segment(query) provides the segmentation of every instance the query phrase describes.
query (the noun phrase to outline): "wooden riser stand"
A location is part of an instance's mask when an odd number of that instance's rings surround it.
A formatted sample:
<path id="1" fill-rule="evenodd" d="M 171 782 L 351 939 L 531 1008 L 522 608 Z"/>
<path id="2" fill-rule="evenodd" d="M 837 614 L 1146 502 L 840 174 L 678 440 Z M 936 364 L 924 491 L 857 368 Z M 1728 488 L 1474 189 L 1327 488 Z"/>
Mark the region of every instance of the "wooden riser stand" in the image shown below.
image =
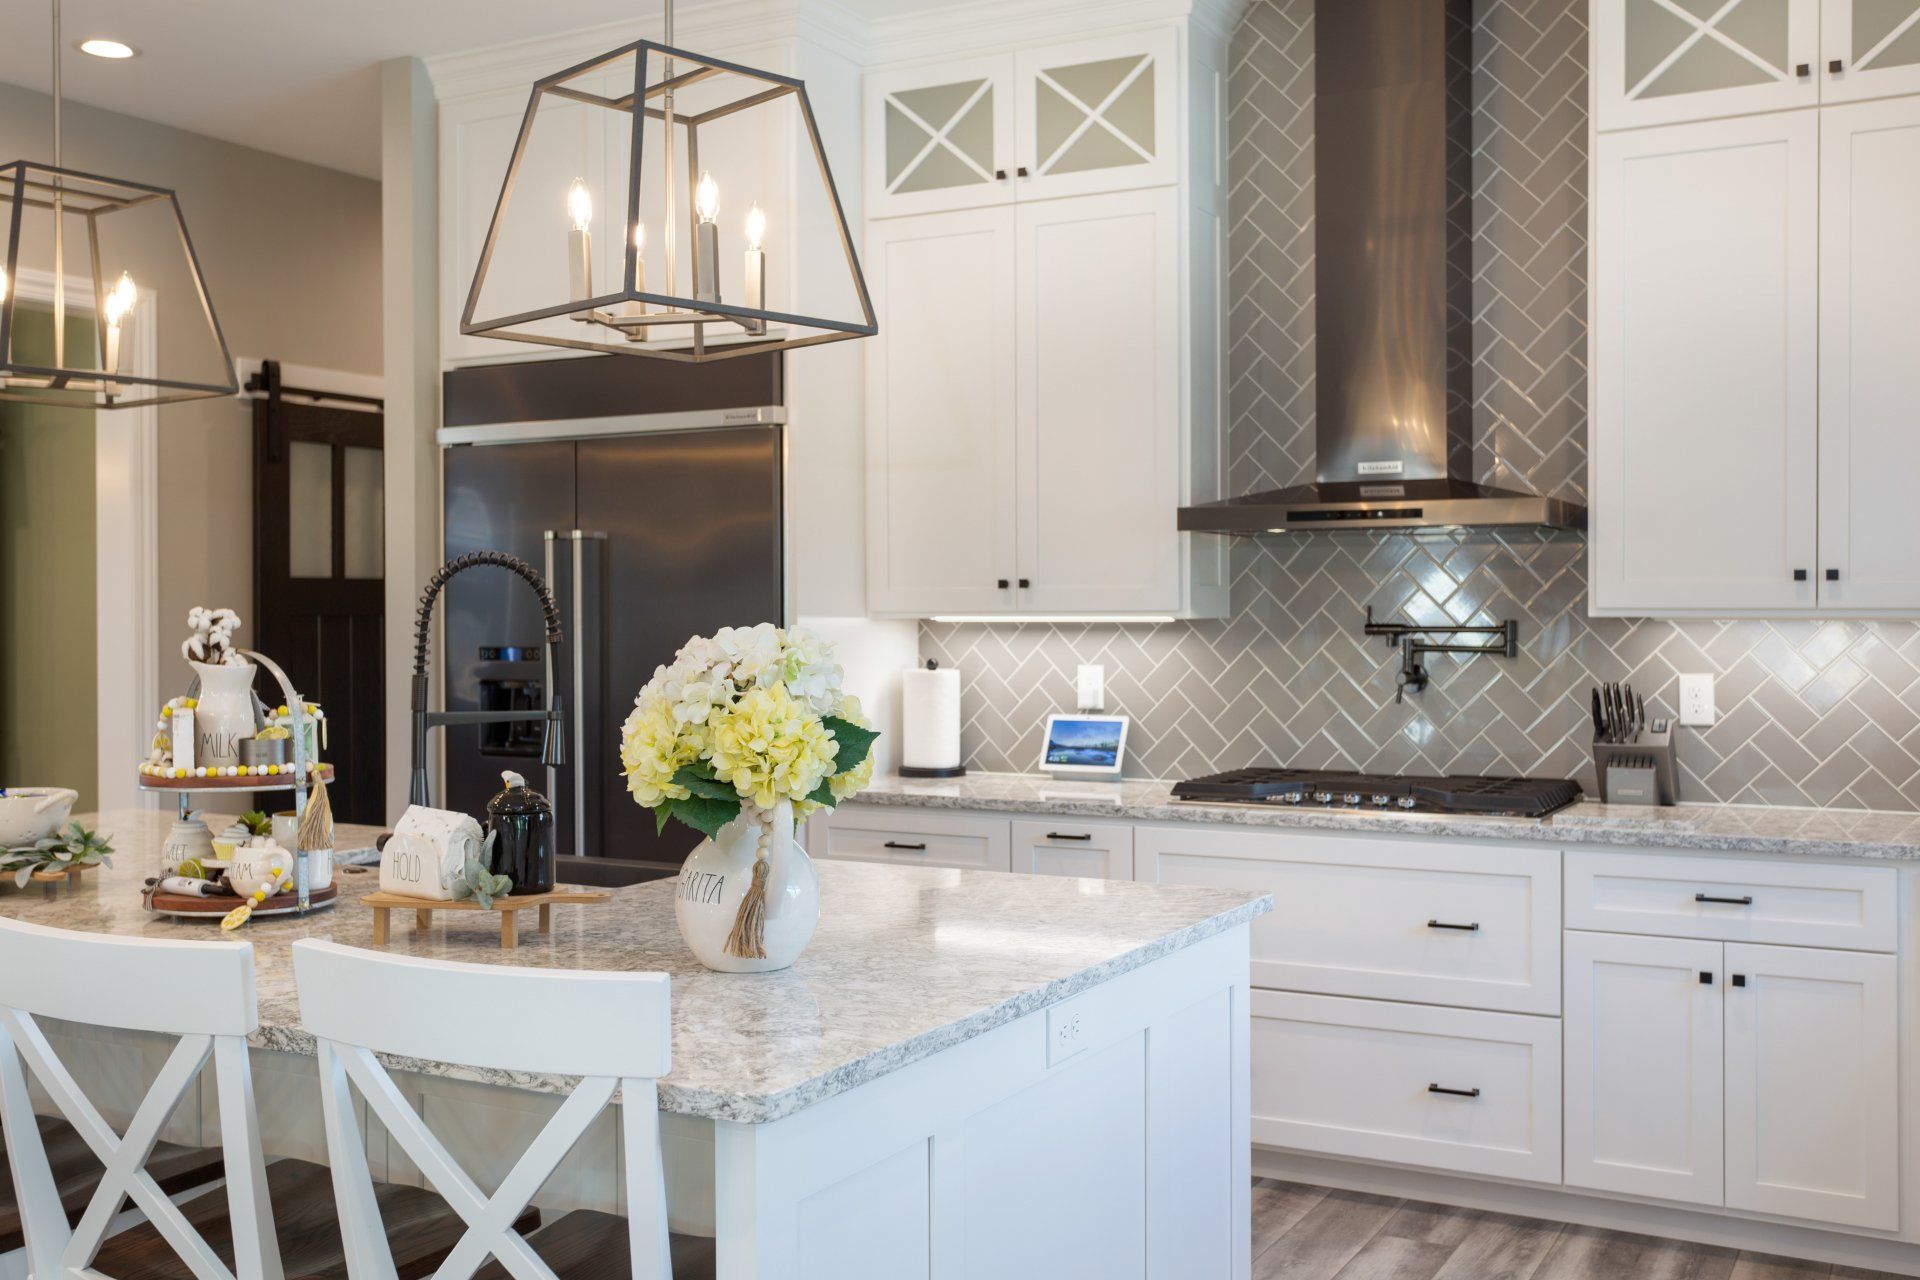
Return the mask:
<path id="1" fill-rule="evenodd" d="M 430 928 L 436 911 L 464 912 L 492 911 L 500 917 L 500 945 L 503 950 L 517 947 L 519 932 L 517 918 L 521 911 L 538 908 L 537 934 L 548 934 L 551 928 L 551 907 L 557 904 L 599 904 L 611 901 L 612 892 L 571 889 L 557 889 L 543 894 L 513 895 L 496 899 L 490 907 L 483 907 L 471 900 L 447 901 L 425 899 L 378 890 L 364 896 L 360 901 L 373 910 L 373 945 L 382 947 L 389 941 L 390 913 L 396 910 L 414 910 L 416 931 Z"/>

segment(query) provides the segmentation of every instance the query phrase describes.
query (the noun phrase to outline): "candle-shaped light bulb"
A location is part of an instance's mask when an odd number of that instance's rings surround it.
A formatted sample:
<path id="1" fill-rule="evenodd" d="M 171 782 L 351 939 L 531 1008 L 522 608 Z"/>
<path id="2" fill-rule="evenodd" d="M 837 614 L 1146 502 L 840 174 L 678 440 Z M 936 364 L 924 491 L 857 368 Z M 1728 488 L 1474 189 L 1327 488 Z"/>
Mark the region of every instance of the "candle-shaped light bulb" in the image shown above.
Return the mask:
<path id="1" fill-rule="evenodd" d="M 591 274 L 591 249 L 589 227 L 592 216 L 592 202 L 591 195 L 583 179 L 575 178 L 568 191 L 567 206 L 572 225 L 569 231 L 568 260 L 570 299 L 581 300 L 592 297 Z M 594 317 L 589 309 L 572 313 L 572 319 L 588 322 Z"/>
<path id="2" fill-rule="evenodd" d="M 633 230 L 633 243 L 636 254 L 643 254 L 645 250 L 646 234 L 644 223 L 636 223 Z"/>
<path id="3" fill-rule="evenodd" d="M 570 186 L 567 197 L 567 207 L 574 229 L 583 232 L 588 230 L 592 219 L 593 210 L 591 194 L 583 179 L 577 177 Z"/>
<path id="4" fill-rule="evenodd" d="M 103 318 L 105 322 L 105 350 L 101 368 L 110 375 L 121 373 L 127 345 L 123 338 L 123 323 L 137 301 L 137 288 L 128 271 L 123 271 L 103 301 Z M 103 386 L 109 396 L 118 395 L 121 387 L 110 377 Z"/>
<path id="5" fill-rule="evenodd" d="M 720 301 L 718 271 L 718 229 L 716 223 L 719 207 L 719 192 L 710 171 L 703 171 L 694 193 L 695 210 L 699 220 L 694 228 L 694 282 L 696 299 L 703 301 Z"/>
<path id="6" fill-rule="evenodd" d="M 702 222 L 711 223 L 716 220 L 719 209 L 719 195 L 717 186 L 710 172 L 704 170 L 695 190 L 695 202 L 696 210 Z"/>
<path id="7" fill-rule="evenodd" d="M 745 234 L 747 242 L 743 269 L 746 307 L 761 311 L 766 306 L 765 293 L 766 256 L 762 248 L 766 230 L 766 216 L 756 201 L 750 208 L 745 220 Z M 757 319 L 743 320 L 740 325 L 750 334 L 765 334 L 767 322 Z"/>
<path id="8" fill-rule="evenodd" d="M 644 255 L 646 243 L 646 232 L 644 222 L 635 222 L 631 237 L 634 254 L 634 283 L 636 291 L 644 292 L 647 288 Z M 630 299 L 622 305 L 621 312 L 628 317 L 637 317 L 646 315 L 646 303 Z M 640 341 L 644 339 L 644 330 L 639 327 L 628 327 L 626 335 L 629 341 Z"/>

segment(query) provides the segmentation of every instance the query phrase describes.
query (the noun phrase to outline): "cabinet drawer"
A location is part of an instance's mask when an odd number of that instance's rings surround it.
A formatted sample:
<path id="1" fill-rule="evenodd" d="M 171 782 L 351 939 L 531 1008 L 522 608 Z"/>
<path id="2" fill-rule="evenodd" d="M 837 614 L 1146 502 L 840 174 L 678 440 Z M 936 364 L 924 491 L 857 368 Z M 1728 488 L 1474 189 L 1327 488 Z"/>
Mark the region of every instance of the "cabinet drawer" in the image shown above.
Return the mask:
<path id="1" fill-rule="evenodd" d="M 1259 987 L 1534 1013 L 1558 1013 L 1560 1000 L 1559 855 L 1556 851 L 1333 836 L 1202 831 L 1169 827 L 1140 827 L 1135 834 L 1137 879 L 1262 889 L 1274 894 L 1275 911 L 1253 922 L 1252 982 Z"/>
<path id="2" fill-rule="evenodd" d="M 1093 878 L 1129 880 L 1134 877 L 1133 830 L 1131 824 L 1077 821 L 1068 819 L 1033 820 L 1016 818 L 1012 823 L 1012 869 L 1019 872 Z"/>
<path id="3" fill-rule="evenodd" d="M 818 857 L 1007 872 L 1010 868 L 1008 819 L 980 815 L 960 815 L 900 809 L 891 810 L 861 807 L 816 816 L 811 825 L 809 854 Z"/>
<path id="4" fill-rule="evenodd" d="M 1251 1137 L 1258 1144 L 1555 1184 L 1560 1180 L 1560 1023 L 1555 1019 L 1256 990 L 1251 998 Z"/>
<path id="5" fill-rule="evenodd" d="M 1897 873 L 1894 869 L 1581 850 L 1567 853 L 1566 926 L 1577 929 L 1890 952 L 1897 947 L 1896 917 Z"/>

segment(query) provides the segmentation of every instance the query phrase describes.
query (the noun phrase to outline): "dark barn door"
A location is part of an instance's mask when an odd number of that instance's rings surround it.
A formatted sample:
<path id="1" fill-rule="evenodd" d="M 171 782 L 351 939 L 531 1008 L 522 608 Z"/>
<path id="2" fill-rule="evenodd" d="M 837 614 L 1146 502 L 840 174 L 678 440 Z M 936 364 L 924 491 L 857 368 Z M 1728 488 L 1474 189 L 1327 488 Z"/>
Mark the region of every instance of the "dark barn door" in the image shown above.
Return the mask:
<path id="1" fill-rule="evenodd" d="M 384 547 L 383 416 L 376 401 L 361 409 L 288 398 L 319 395 L 279 386 L 278 369 L 270 362 L 256 382 L 265 395 L 254 401 L 255 551 L 255 634 L 260 650 L 280 664 L 303 695 L 325 709 L 328 745 L 321 755 L 336 768 L 329 800 L 338 821 L 384 825 Z M 264 678 L 257 691 L 273 705 L 281 699 Z"/>

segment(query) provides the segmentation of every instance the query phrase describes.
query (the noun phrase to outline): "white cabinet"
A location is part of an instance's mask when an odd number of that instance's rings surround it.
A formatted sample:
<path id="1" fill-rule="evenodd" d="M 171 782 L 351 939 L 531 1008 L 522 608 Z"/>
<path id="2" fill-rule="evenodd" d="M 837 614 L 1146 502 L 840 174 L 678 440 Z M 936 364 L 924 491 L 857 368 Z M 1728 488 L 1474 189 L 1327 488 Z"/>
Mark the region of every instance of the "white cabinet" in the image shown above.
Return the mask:
<path id="1" fill-rule="evenodd" d="M 880 218 L 1176 183 L 1178 176 L 1179 31 L 1171 26 L 875 73 L 867 78 L 867 216 Z"/>
<path id="2" fill-rule="evenodd" d="M 875 222 L 869 232 L 866 268 L 882 332 L 868 361 L 868 603 L 875 612 L 979 613 L 1003 611 L 1014 604 L 1016 379 L 1016 244 L 1013 208 L 991 208 Z"/>
<path id="3" fill-rule="evenodd" d="M 1728 981 L 1725 1018 L 1726 1204 L 1732 1208 L 1870 1228 L 1891 1229 L 1899 1226 L 1899 1090 L 1897 964 L 1893 956 L 1728 943 L 1724 948 Z"/>
<path id="4" fill-rule="evenodd" d="M 1819 589 L 1823 603 L 1839 608 L 1910 609 L 1920 602 L 1920 539 L 1911 534 L 1915 480 L 1920 477 L 1920 359 L 1915 358 L 1913 336 L 1920 327 L 1920 96 L 1828 108 L 1821 115 L 1819 504 Z M 1920 28 L 1909 28 L 1906 40 L 1920 48 Z M 1920 0 L 1908 7 L 1920 16 Z"/>
<path id="5" fill-rule="evenodd" d="M 1721 943 L 1691 940 L 1569 932 L 1565 935 L 1565 1183 L 1573 1186 L 1711 1205 L 1723 1203 Z"/>
<path id="6" fill-rule="evenodd" d="M 1134 879 L 1133 827 L 1129 824 L 1052 818 L 1043 820 L 1014 819 L 1012 823 L 1012 869 L 1017 872 L 1119 880 Z"/>
<path id="7" fill-rule="evenodd" d="M 858 806 L 814 814 L 808 824 L 808 850 L 810 857 L 1003 872 L 1009 871 L 1009 820 L 985 815 L 955 814 Z"/>
<path id="8" fill-rule="evenodd" d="M 1592 596 L 1595 612 L 1796 611 L 1816 605 L 1818 453 L 1819 124 L 1815 112 L 1800 111 L 1600 135 L 1595 142 Z"/>
<path id="9" fill-rule="evenodd" d="M 1596 127 L 1607 130 L 1816 105 L 1825 71 L 1815 65 L 1821 55 L 1821 0 L 1738 0 L 1731 4 L 1667 3 L 1662 0 L 1595 0 L 1590 10 Z"/>
<path id="10" fill-rule="evenodd" d="M 1177 508 L 1219 496 L 1223 377 L 1218 85 L 1222 48 L 1183 24 L 870 75 L 867 86 L 868 174 L 867 266 L 881 332 L 868 346 L 868 612 L 879 616 L 1219 616 L 1227 606 L 1226 542 L 1177 531 Z"/>
<path id="11" fill-rule="evenodd" d="M 1892 955 L 1569 931 L 1566 935 L 1566 1184 L 1879 1230 L 1899 1226 L 1899 1115 L 1897 961 Z"/>
<path id="12" fill-rule="evenodd" d="M 1560 1170 L 1560 1024 L 1554 1019 L 1256 990 L 1252 995 L 1251 1129 L 1254 1142 L 1346 1157 L 1381 1160 L 1507 1178 L 1557 1183 Z"/>
<path id="13" fill-rule="evenodd" d="M 1829 103 L 1920 92 L 1920 0 L 1823 0 L 1820 73 L 1822 101 Z"/>

